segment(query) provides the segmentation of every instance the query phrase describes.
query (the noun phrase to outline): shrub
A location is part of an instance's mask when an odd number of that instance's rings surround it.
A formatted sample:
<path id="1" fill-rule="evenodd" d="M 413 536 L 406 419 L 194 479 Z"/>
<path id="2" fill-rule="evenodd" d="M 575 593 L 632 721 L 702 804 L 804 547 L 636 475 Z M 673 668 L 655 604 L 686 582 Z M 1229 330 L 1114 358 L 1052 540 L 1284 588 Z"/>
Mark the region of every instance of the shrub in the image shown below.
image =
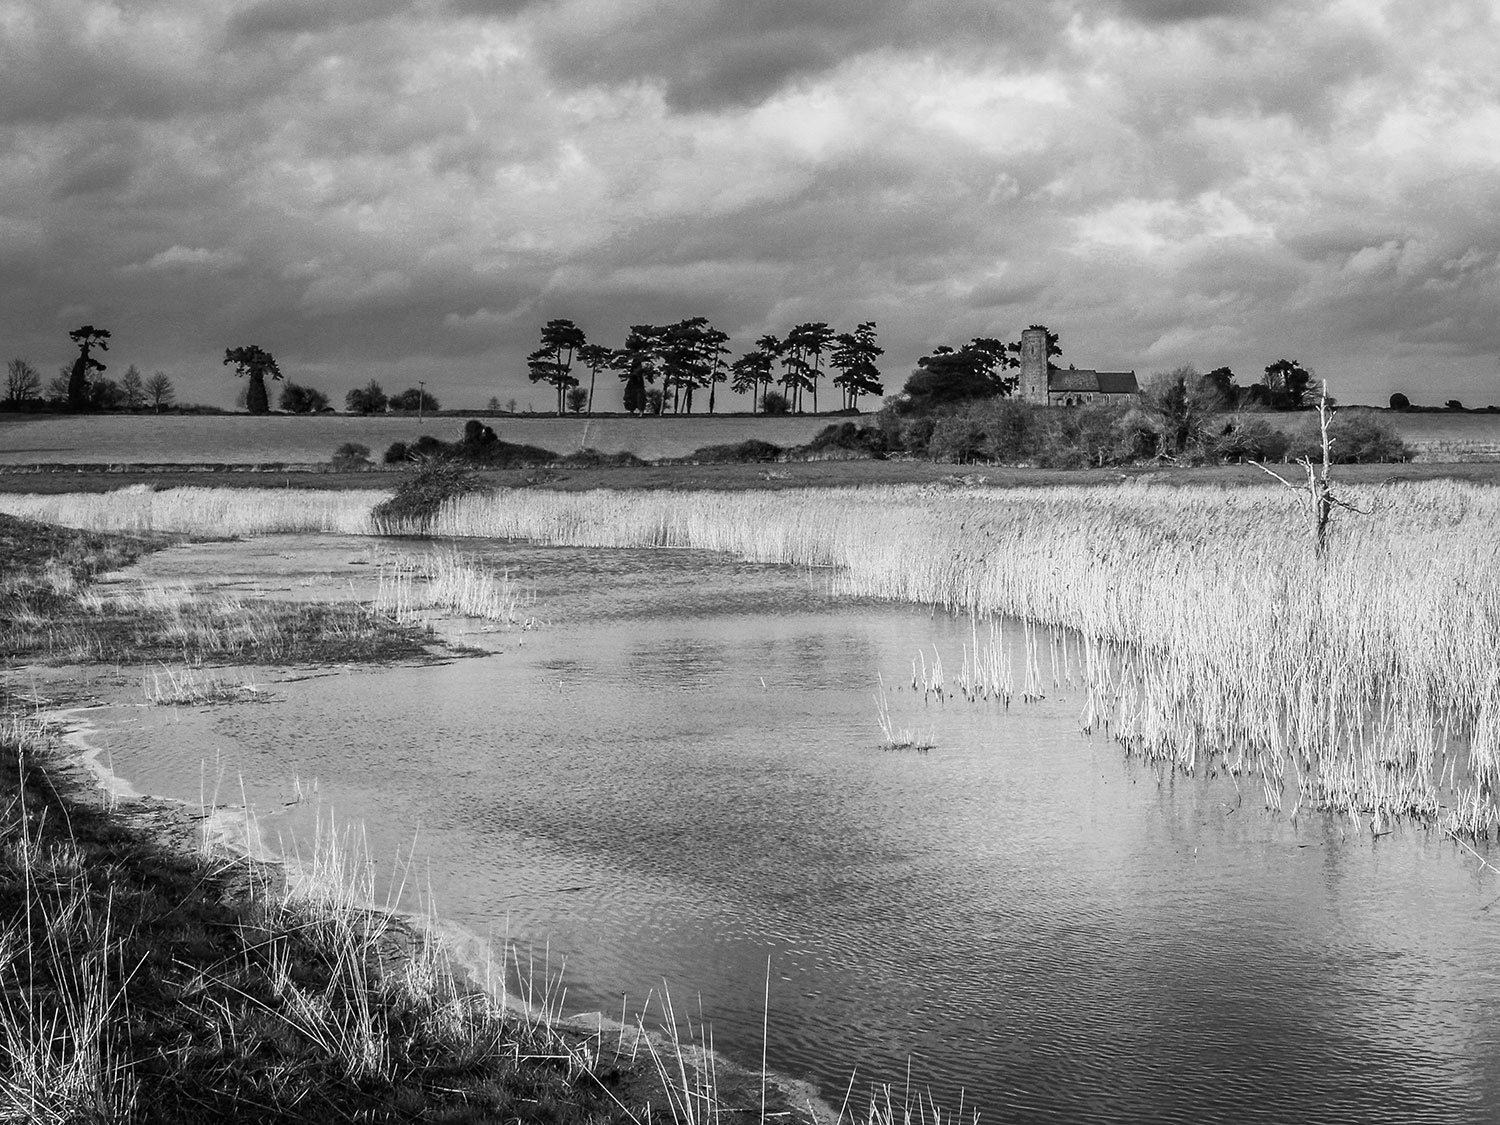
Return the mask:
<path id="1" fill-rule="evenodd" d="M 444 502 L 471 493 L 489 491 L 472 469 L 453 461 L 430 459 L 419 463 L 403 474 L 392 497 L 376 506 L 372 512 L 372 519 L 378 531 L 384 534 L 405 534 L 424 535 L 429 532 L 432 521 Z"/>
<path id="2" fill-rule="evenodd" d="M 1411 403 L 1408 397 L 1404 393 L 1396 392 L 1390 396 L 1389 403 L 1390 409 L 1394 411 L 1408 411 L 1411 407 Z"/>
<path id="3" fill-rule="evenodd" d="M 1463 411 L 1464 407 L 1459 399 L 1446 400 L 1445 409 L 1452 411 Z"/>
<path id="4" fill-rule="evenodd" d="M 496 433 L 491 427 L 474 419 L 465 422 L 462 444 L 468 447 L 479 447 L 491 444 L 498 440 Z"/>
<path id="5" fill-rule="evenodd" d="M 329 400 L 326 394 L 314 388 L 288 382 L 282 386 L 279 398 L 279 408 L 286 413 L 303 414 L 320 412 L 329 408 Z"/>
<path id="6" fill-rule="evenodd" d="M 648 463 L 636 455 L 627 451 L 607 453 L 591 448 L 586 448 L 556 459 L 555 464 L 560 467 L 575 468 L 620 467 L 643 467 Z"/>
<path id="7" fill-rule="evenodd" d="M 887 447 L 887 438 L 884 430 L 871 426 L 861 426 L 851 421 L 825 427 L 806 444 L 794 450 L 795 455 L 808 459 L 821 459 L 837 457 L 854 458 L 884 458 Z"/>
<path id="8" fill-rule="evenodd" d="M 755 438 L 737 443 L 711 446 L 699 448 L 683 460 L 708 464 L 729 463 L 762 463 L 780 461 L 784 453 L 782 447 Z"/>
<path id="9" fill-rule="evenodd" d="M 362 470 L 370 465 L 370 450 L 368 446 L 353 442 L 347 442 L 338 447 L 331 459 L 332 468 L 337 472 L 350 472 Z"/>
<path id="10" fill-rule="evenodd" d="M 584 409 L 588 402 L 588 393 L 583 387 L 573 387 L 566 394 L 566 406 L 572 413 L 581 413 Z"/>
<path id="11" fill-rule="evenodd" d="M 405 442 L 398 441 L 391 444 L 385 452 L 383 459 L 385 464 L 395 464 L 402 463 L 411 459 L 411 451 Z"/>
<path id="12" fill-rule="evenodd" d="M 393 411 L 427 412 L 437 412 L 440 407 L 437 399 L 430 393 L 420 388 L 413 387 L 390 397 L 387 406 Z"/>
<path id="13" fill-rule="evenodd" d="M 371 380 L 365 387 L 352 390 L 346 395 L 345 404 L 348 412 L 362 414 L 384 413 L 387 409 L 388 399 L 377 381 Z"/>
<path id="14" fill-rule="evenodd" d="M 974 411 L 966 409 L 950 413 L 946 412 L 935 420 L 927 446 L 927 454 L 931 459 L 944 462 L 967 463 L 977 460 L 990 460 L 988 434 L 983 423 Z"/>
<path id="15" fill-rule="evenodd" d="M 1329 459 L 1334 464 L 1365 464 L 1405 461 L 1409 456 L 1409 451 L 1388 420 L 1363 412 L 1342 412 L 1335 415 L 1329 425 L 1330 450 Z M 1315 418 L 1309 418 L 1291 435 L 1285 456 L 1289 461 L 1306 457 L 1313 461 L 1322 461 L 1321 431 Z"/>
<path id="16" fill-rule="evenodd" d="M 762 412 L 767 415 L 784 415 L 789 412 L 790 404 L 786 395 L 780 392 L 772 390 L 766 390 L 762 397 Z"/>
<path id="17" fill-rule="evenodd" d="M 1287 432 L 1273 425 L 1262 417 L 1256 416 L 1228 422 L 1223 432 L 1213 439 L 1211 447 L 1217 459 L 1227 461 L 1286 461 L 1292 438 Z"/>

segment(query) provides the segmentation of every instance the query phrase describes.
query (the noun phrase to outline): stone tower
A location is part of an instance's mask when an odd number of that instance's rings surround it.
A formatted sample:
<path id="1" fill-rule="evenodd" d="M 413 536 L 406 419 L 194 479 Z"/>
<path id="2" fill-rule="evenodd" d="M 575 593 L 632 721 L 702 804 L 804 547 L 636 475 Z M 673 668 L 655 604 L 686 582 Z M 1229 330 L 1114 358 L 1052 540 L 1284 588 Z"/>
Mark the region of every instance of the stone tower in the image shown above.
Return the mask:
<path id="1" fill-rule="evenodd" d="M 1045 327 L 1035 326 L 1025 330 L 1021 335 L 1020 372 L 1016 393 L 1022 400 L 1044 405 L 1048 404 L 1048 374 L 1047 333 Z"/>

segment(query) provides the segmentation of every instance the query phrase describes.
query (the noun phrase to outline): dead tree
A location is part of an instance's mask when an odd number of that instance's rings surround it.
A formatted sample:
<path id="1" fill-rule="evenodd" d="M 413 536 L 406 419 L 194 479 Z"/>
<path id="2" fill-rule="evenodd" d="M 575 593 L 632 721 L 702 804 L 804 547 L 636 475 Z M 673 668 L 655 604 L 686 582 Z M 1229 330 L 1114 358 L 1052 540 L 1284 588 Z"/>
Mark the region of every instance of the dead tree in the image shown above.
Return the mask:
<path id="1" fill-rule="evenodd" d="M 1304 456 L 1296 462 L 1306 470 L 1307 478 L 1306 484 L 1295 484 L 1261 462 L 1251 462 L 1308 503 L 1314 536 L 1315 555 L 1321 560 L 1326 552 L 1327 533 L 1334 510 L 1340 508 L 1368 516 L 1373 510 L 1363 509 L 1337 495 L 1330 477 L 1331 448 L 1335 440 L 1330 436 L 1329 427 L 1335 412 L 1327 404 L 1326 380 L 1323 384 L 1317 408 L 1320 432 L 1321 466 L 1315 466 L 1311 458 Z"/>

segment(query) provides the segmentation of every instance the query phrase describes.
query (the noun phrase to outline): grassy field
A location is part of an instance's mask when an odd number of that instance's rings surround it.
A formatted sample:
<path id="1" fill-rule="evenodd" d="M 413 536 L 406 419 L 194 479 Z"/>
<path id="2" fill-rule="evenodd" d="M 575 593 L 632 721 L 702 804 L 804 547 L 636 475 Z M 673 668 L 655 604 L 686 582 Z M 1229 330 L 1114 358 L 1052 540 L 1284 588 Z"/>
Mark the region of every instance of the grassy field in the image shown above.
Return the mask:
<path id="1" fill-rule="evenodd" d="M 376 461 L 394 441 L 410 442 L 427 433 L 448 442 L 462 438 L 464 418 L 443 416 L 434 418 L 397 417 L 198 415 L 125 415 L 29 416 L 0 414 L 0 466 L 78 464 L 313 464 L 326 462 L 338 446 L 350 441 L 368 446 Z M 701 447 L 758 438 L 781 445 L 802 444 L 835 419 L 830 417 L 670 416 L 648 419 L 619 416 L 561 419 L 537 415 L 486 419 L 502 439 L 568 454 L 587 447 L 608 453 L 628 450 L 647 460 L 685 455 Z"/>
<path id="2" fill-rule="evenodd" d="M 130 415 L 26 416 L 0 413 L 0 470 L 8 466 L 141 465 L 315 465 L 327 462 L 336 448 L 349 441 L 367 445 L 376 461 L 393 442 L 411 442 L 426 433 L 447 441 L 461 437 L 464 417 L 397 417 L 197 415 Z M 684 456 L 699 448 L 755 438 L 783 446 L 803 444 L 821 429 L 845 418 L 828 416 L 666 416 L 650 419 L 622 416 L 560 419 L 542 414 L 487 419 L 502 439 L 568 454 L 586 447 L 609 453 L 627 451 L 647 460 Z M 1500 414 L 1378 412 L 1393 423 L 1420 463 L 1500 461 Z M 1303 414 L 1264 414 L 1276 424 L 1296 425 L 1306 420 Z"/>

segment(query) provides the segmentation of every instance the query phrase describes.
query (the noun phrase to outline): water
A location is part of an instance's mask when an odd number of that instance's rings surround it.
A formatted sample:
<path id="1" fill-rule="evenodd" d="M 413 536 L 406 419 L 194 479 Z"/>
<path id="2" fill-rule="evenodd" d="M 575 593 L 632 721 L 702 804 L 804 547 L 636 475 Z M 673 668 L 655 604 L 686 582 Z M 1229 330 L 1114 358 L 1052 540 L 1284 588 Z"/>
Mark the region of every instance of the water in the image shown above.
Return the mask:
<path id="1" fill-rule="evenodd" d="M 1259 809 L 1258 782 L 1164 776 L 1077 732 L 1082 692 L 1060 687 L 1039 704 L 927 704 L 909 688 L 913 656 L 940 654 L 952 677 L 970 626 L 920 609 L 851 603 L 827 596 L 820 575 L 737 563 L 696 552 L 609 552 L 493 545 L 484 549 L 534 590 L 541 631 L 486 637 L 496 654 L 435 667 L 349 670 L 270 686 L 273 702 L 196 710 L 115 706 L 97 720 L 111 764 L 143 791 L 239 800 L 240 776 L 269 838 L 307 833 L 314 803 L 290 804 L 316 780 L 322 807 L 364 822 L 376 857 L 413 854 L 413 885 L 428 887 L 445 918 L 566 965 L 567 1008 L 629 1014 L 666 982 L 679 1008 L 702 1006 L 720 1051 L 758 1065 L 769 959 L 768 1058 L 774 1069 L 813 1080 L 836 1106 L 857 1066 L 856 1098 L 882 1079 L 929 1089 L 944 1107 L 977 1106 L 985 1121 L 1485 1121 L 1500 1115 L 1499 883 L 1456 845 L 1411 829 L 1374 840 L 1347 820 L 1302 816 L 1297 823 Z M 882 751 L 875 715 L 880 676 L 895 720 L 936 744 L 930 754 Z"/>

